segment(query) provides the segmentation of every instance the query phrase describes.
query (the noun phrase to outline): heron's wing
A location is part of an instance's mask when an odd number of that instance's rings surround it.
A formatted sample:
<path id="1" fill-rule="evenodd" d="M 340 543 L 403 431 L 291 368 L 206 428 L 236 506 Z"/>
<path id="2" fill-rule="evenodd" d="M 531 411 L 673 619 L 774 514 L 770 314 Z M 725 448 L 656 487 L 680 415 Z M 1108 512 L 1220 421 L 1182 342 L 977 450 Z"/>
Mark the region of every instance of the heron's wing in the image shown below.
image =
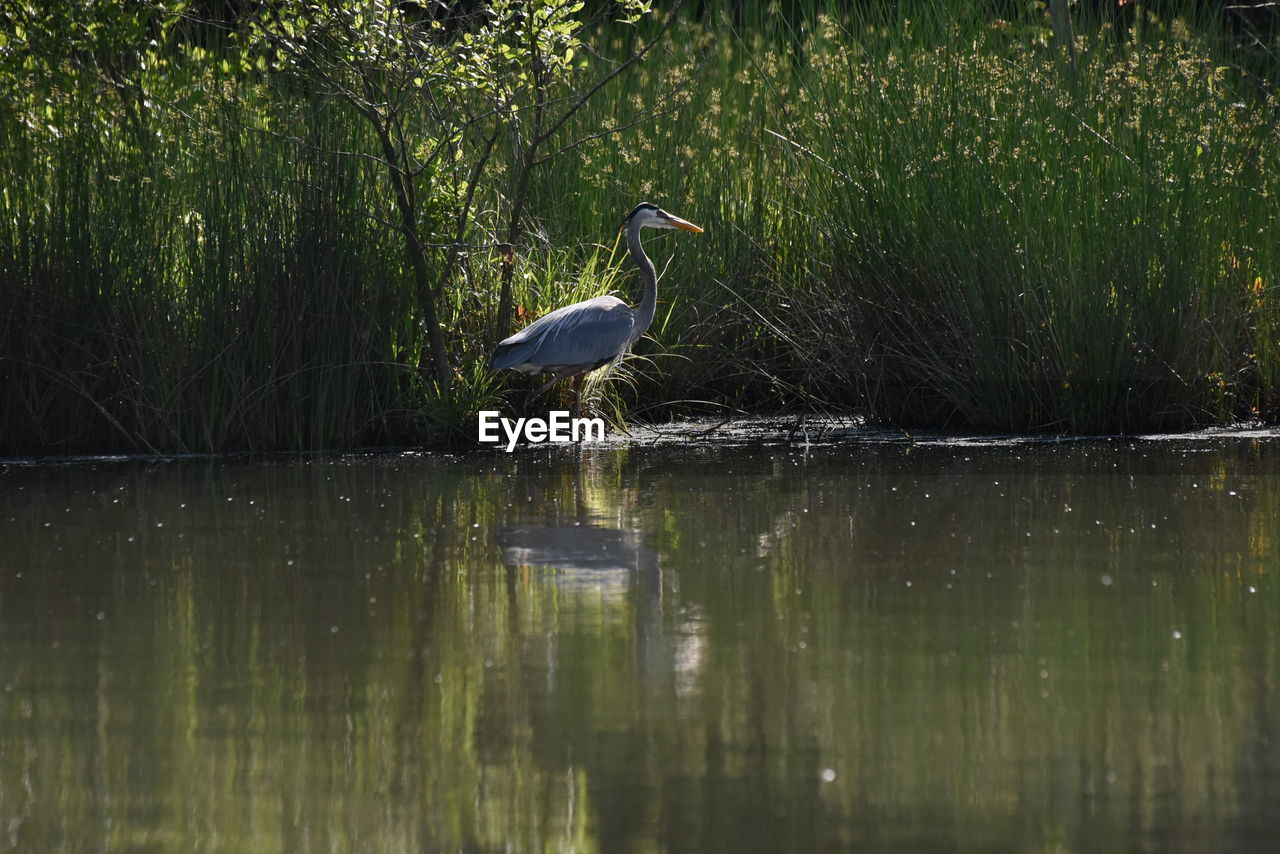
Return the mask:
<path id="1" fill-rule="evenodd" d="M 605 296 L 578 303 L 553 311 L 499 344 L 490 361 L 495 369 L 510 368 L 529 372 L 556 371 L 568 368 L 594 368 L 614 359 L 623 351 L 629 341 L 634 324 L 633 312 L 625 303 L 615 297 Z"/>

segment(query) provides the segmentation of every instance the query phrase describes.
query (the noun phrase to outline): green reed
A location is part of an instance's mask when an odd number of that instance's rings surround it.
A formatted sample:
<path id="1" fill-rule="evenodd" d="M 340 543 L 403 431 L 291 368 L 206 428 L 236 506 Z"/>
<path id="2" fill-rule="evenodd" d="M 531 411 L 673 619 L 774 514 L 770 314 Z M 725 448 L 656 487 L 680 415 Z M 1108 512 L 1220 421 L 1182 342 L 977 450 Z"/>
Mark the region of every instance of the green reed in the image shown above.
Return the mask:
<path id="1" fill-rule="evenodd" d="M 8 391 L 0 407 L 4 451 L 311 449 L 406 443 L 449 434 L 492 388 L 492 380 L 476 376 L 450 401 L 433 400 L 421 370 L 425 338 L 414 320 L 414 299 L 395 234 L 376 220 L 385 190 L 369 162 L 336 152 L 373 150 L 356 118 L 319 102 L 283 102 L 277 93 L 208 75 L 169 88 L 132 139 L 97 96 L 84 95 L 57 106 L 47 127 L 9 131 L 2 154 L 6 177 L 3 286 L 3 378 Z"/>
<path id="2" fill-rule="evenodd" d="M 368 130 L 350 110 L 258 75 L 220 68 L 215 54 L 151 81 L 147 109 L 127 110 L 88 73 L 43 91 L 5 95 L 17 108 L 0 116 L 0 451 L 311 449 L 413 443 L 467 435 L 476 409 L 519 404 L 525 387 L 486 370 L 503 264 L 515 263 L 514 300 L 527 321 L 571 300 L 607 292 L 638 300 L 632 267 L 615 240 L 619 218 L 638 201 L 655 201 L 707 228 L 705 235 L 648 234 L 646 245 L 661 273 L 659 314 L 639 357 L 596 389 L 597 406 L 615 416 L 656 417 L 663 410 L 857 410 L 892 426 L 1104 432 L 1276 418 L 1280 369 L 1274 299 L 1280 264 L 1280 141 L 1277 98 L 1237 71 L 1210 24 L 1172 16 L 1147 22 L 1122 46 L 1109 30 L 1079 22 L 1075 73 L 1053 52 L 1045 18 L 1034 12 L 1004 21 L 991 8 L 937 1 L 894 12 L 823 15 L 822 3 L 781 18 L 751 6 L 732 19 L 692 8 L 657 51 L 598 95 L 552 142 L 567 149 L 533 173 L 530 238 L 508 263 L 490 245 L 501 230 L 506 147 L 500 143 L 480 187 L 467 251 L 441 292 L 454 388 L 446 399 L 434 394 L 418 302 Z M 423 234 L 453 239 L 448 175 L 421 185 L 440 202 L 423 204 Z M 637 33 L 607 24 L 593 36 L 601 68 L 636 45 Z"/>
<path id="3" fill-rule="evenodd" d="M 830 273 L 812 291 L 845 347 L 830 354 L 832 370 L 858 381 L 874 414 L 891 423 L 955 424 L 1005 430 L 1117 431 L 1223 422 L 1271 407 L 1275 389 L 1274 328 L 1268 318 L 1279 261 L 1280 220 L 1277 216 L 1276 99 L 1247 105 L 1209 52 L 1192 42 L 1139 44 L 1123 54 L 1100 38 L 1081 41 L 1076 72 L 1011 25 L 967 34 L 967 41 L 914 36 L 905 26 L 859 54 L 857 30 L 823 38 L 812 53 L 815 72 L 801 97 L 820 120 L 800 125 L 825 175 L 805 188 L 823 201 Z"/>
<path id="4" fill-rule="evenodd" d="M 577 201 L 586 221 L 630 194 L 660 201 L 709 227 L 696 248 L 680 245 L 663 293 L 675 310 L 657 336 L 674 359 L 645 395 L 714 400 L 757 408 L 797 405 L 859 409 L 888 424 L 1024 431 L 1103 432 L 1188 426 L 1276 416 L 1275 324 L 1271 318 L 1280 242 L 1277 99 L 1256 91 L 1221 55 L 1213 22 L 1155 19 L 1122 46 L 1109 26 L 1079 28 L 1075 72 L 1053 51 L 1047 22 L 1035 14 L 1009 21 L 953 3 L 913 5 L 911 20 L 891 13 L 808 18 L 803 28 L 735 30 L 728 21 L 685 29 L 665 57 L 633 78 L 628 93 L 586 117 L 581 129 L 627 123 L 635 110 L 673 103 L 674 109 L 612 141 L 598 141 L 549 178 L 545 207 Z"/>

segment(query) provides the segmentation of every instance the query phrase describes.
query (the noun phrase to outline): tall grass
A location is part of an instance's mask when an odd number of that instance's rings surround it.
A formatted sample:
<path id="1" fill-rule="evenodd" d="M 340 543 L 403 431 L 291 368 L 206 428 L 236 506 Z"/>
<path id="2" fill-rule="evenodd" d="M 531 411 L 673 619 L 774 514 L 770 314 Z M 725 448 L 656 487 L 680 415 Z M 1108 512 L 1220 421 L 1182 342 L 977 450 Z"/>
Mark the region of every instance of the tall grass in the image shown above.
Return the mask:
<path id="1" fill-rule="evenodd" d="M 636 78 L 630 99 L 643 106 L 688 92 L 673 116 L 582 154 L 573 199 L 595 208 L 635 187 L 643 197 L 659 186 L 684 215 L 707 220 L 706 248 L 681 249 L 665 292 L 676 308 L 658 334 L 669 356 L 659 387 L 641 386 L 643 395 L 715 400 L 756 408 L 798 405 L 860 410 L 885 424 L 1013 431 L 1105 432 L 1175 428 L 1277 416 L 1276 285 L 1280 270 L 1280 101 L 1245 85 L 1214 47 L 1224 41 L 1211 20 L 1154 19 L 1130 43 L 1119 44 L 1108 27 L 1081 30 L 1075 74 L 1052 50 L 1046 21 L 1038 13 L 1006 21 L 975 5 L 935 3 L 912 5 L 909 19 L 886 5 L 839 18 L 814 16 L 804 31 L 690 27 L 662 65 Z M 628 118 L 604 105 L 579 129 Z M 559 171 L 546 197 L 571 181 Z"/>
<path id="2" fill-rule="evenodd" d="M 0 156 L 6 182 L 0 218 L 1 333 L 0 451 L 315 449 L 412 442 L 448 431 L 494 387 L 491 378 L 473 377 L 464 396 L 447 403 L 433 400 L 419 370 L 426 338 L 415 322 L 414 299 L 396 234 L 375 220 L 383 190 L 376 169 L 363 159 L 335 154 L 372 149 L 355 117 L 317 102 L 283 103 L 265 90 L 207 76 L 163 93 L 134 135 L 91 93 L 52 105 L 45 125 L 8 128 Z"/>
<path id="3" fill-rule="evenodd" d="M 1102 432 L 1189 426 L 1272 412 L 1276 382 L 1274 305 L 1280 260 L 1280 180 L 1274 98 L 1249 106 L 1228 83 L 1225 69 L 1195 43 L 1167 41 L 1120 53 L 1100 38 L 1081 42 L 1075 78 L 1047 51 L 1004 27 L 918 36 L 904 25 L 870 44 L 851 31 L 832 32 L 813 41 L 813 71 L 799 95 L 805 117 L 797 126 L 818 168 L 803 190 L 823 210 L 826 275 L 810 277 L 822 328 L 844 345 L 821 356 L 835 373 L 831 384 L 853 377 L 872 412 L 886 422 L 1023 430 Z"/>
<path id="4" fill-rule="evenodd" d="M 516 250 L 515 303 L 527 320 L 573 300 L 609 291 L 636 300 L 632 266 L 614 241 L 619 217 L 640 200 L 657 202 L 707 228 L 705 235 L 649 235 L 646 245 L 662 274 L 658 317 L 630 372 L 596 388 L 600 408 L 652 417 L 662 408 L 773 410 L 798 406 L 861 411 L 889 425 L 1103 433 L 1279 417 L 1280 357 L 1275 300 L 1280 268 L 1280 103 L 1240 84 L 1209 25 L 1154 19 L 1123 46 L 1104 31 L 1081 28 L 1075 77 L 1056 59 L 1041 15 L 999 20 L 983 4 L 911 3 L 909 21 L 895 4 L 824 18 L 818 6 L 782 20 L 749 5 L 734 19 L 690 15 L 646 61 L 603 91 L 553 141 L 571 148 L 534 173 L 531 240 Z M 387 224 L 388 194 L 367 127 L 342 106 L 208 63 L 156 82 L 148 108 L 131 115 L 92 79 L 22 96 L 0 120 L 0 453 L 141 450 L 315 449 L 428 441 L 466 430 L 475 409 L 499 405 L 504 381 L 486 370 L 503 256 L 482 248 L 468 254 L 442 292 L 455 395 L 439 401 L 424 378 L 427 343 L 399 235 Z M 499 153 L 479 193 L 471 234 L 477 244 L 493 241 L 504 204 Z M 600 68 L 634 44 L 627 31 L 606 25 L 592 41 Z M 452 234 L 448 205 L 424 204 L 424 234 Z"/>

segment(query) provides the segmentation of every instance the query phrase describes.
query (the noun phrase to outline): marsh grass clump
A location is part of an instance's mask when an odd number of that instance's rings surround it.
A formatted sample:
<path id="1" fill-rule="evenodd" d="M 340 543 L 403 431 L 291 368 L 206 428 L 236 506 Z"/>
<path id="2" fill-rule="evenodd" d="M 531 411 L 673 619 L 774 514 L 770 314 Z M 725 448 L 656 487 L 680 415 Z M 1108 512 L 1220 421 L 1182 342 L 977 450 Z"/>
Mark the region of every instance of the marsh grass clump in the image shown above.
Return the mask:
<path id="1" fill-rule="evenodd" d="M 1082 39 L 1074 77 L 1046 50 L 1001 28 L 918 36 L 903 21 L 898 29 L 867 34 L 830 25 L 808 45 L 812 60 L 793 132 L 806 144 L 798 187 L 821 230 L 814 263 L 795 272 L 793 295 L 806 304 L 795 339 L 817 342 L 808 357 L 821 366 L 822 395 L 865 407 L 882 423 L 1013 431 L 1104 432 L 1175 428 L 1276 415 L 1275 288 L 1280 262 L 1280 138 L 1275 95 L 1248 104 L 1202 44 L 1171 40 L 1122 51 Z"/>
<path id="2" fill-rule="evenodd" d="M 422 372 L 426 344 L 395 236 L 369 215 L 380 206 L 381 185 L 365 162 L 333 153 L 370 148 L 361 126 L 340 112 L 303 101 L 283 110 L 270 92 L 206 77 L 155 94 L 156 103 L 131 134 L 93 94 L 55 103 L 46 122 L 8 130 L 0 155 L 7 182 L 0 203 L 0 378 L 6 391 L 0 400 L 0 452 L 294 450 L 406 443 L 447 433 L 492 392 L 494 383 L 477 378 L 451 400 L 438 400 Z M 478 343 L 459 335 L 459 354 Z"/>
<path id="3" fill-rule="evenodd" d="M 1110 22 L 1083 22 L 1074 71 L 1053 51 L 1047 20 L 1035 11 L 1005 21 L 983 4 L 930 3 L 912 7 L 910 19 L 885 6 L 833 18 L 810 9 L 801 26 L 763 17 L 740 30 L 740 21 L 708 19 L 677 32 L 663 61 L 646 65 L 632 80 L 631 100 L 584 113 L 584 128 L 621 123 L 646 103 L 670 105 L 662 120 L 584 146 L 548 172 L 538 198 L 564 213 L 561 222 L 590 224 L 634 188 L 662 193 L 711 224 L 696 254 L 672 255 L 654 345 L 640 347 L 654 361 L 636 375 L 637 397 L 742 409 L 856 409 L 886 424 L 1014 431 L 1108 432 L 1276 417 L 1275 322 L 1271 319 L 1279 235 L 1276 97 L 1241 76 L 1217 48 L 1222 41 L 1211 22 L 1173 16 L 1117 39 Z"/>

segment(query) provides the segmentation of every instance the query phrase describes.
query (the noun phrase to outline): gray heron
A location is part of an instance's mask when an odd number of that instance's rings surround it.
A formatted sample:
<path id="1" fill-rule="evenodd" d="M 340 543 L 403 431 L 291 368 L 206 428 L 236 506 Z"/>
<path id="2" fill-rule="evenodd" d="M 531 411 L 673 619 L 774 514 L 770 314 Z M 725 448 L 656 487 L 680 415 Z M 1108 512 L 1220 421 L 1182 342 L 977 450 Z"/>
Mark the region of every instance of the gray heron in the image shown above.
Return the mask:
<path id="1" fill-rule="evenodd" d="M 561 379 L 574 378 L 574 415 L 578 412 L 583 381 L 587 373 L 619 359 L 645 332 L 654 318 L 657 292 L 657 279 L 654 266 L 643 250 L 639 234 L 643 228 L 679 229 L 699 233 L 704 230 L 649 203 L 641 203 L 628 214 L 620 227 L 625 227 L 630 254 L 639 268 L 643 285 L 643 296 L 636 310 L 614 296 L 601 296 L 554 310 L 498 344 L 489 362 L 493 369 L 512 369 L 525 374 L 549 373 L 552 377 L 529 396 L 526 405 Z"/>

